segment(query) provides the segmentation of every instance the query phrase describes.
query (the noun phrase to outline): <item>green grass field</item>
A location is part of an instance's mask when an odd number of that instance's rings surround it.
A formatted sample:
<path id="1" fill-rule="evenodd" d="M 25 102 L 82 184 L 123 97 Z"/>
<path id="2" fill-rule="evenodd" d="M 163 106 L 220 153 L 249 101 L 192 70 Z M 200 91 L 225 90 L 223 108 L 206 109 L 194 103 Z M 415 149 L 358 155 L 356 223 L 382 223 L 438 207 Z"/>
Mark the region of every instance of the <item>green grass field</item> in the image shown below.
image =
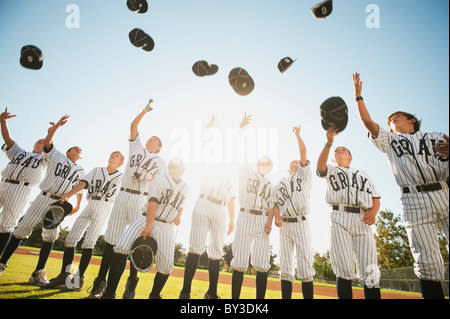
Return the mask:
<path id="1" fill-rule="evenodd" d="M 36 254 L 21 255 L 17 253 L 12 256 L 5 271 L 0 277 L 0 299 L 82 299 L 87 297 L 89 289 L 92 285 L 94 279 L 97 275 L 99 266 L 92 263 L 88 268 L 85 275 L 85 283 L 81 292 L 62 292 L 58 289 L 43 289 L 34 285 L 28 284 L 28 280 L 37 263 L 39 250 L 35 248 Z M 169 278 L 161 294 L 164 299 L 177 299 L 183 284 L 183 278 L 171 275 Z M 136 295 L 135 299 L 147 299 L 153 284 L 154 274 L 150 273 L 139 273 L 140 280 L 136 290 Z M 194 280 L 192 284 L 191 299 L 202 299 L 204 294 L 208 289 L 208 281 Z M 61 267 L 61 260 L 56 258 L 49 258 L 46 267 L 48 279 L 50 279 L 58 275 Z M 231 295 L 231 286 L 228 284 L 223 284 L 219 283 L 218 288 L 219 296 L 223 299 L 230 299 Z M 121 299 L 130 270 L 125 270 L 118 288 L 116 298 Z M 255 288 L 242 286 L 241 299 L 255 299 Z M 272 290 L 268 289 L 266 295 L 266 299 L 281 299 L 281 292 L 278 290 Z M 292 299 L 303 299 L 301 293 L 293 292 Z M 315 299 L 332 299 L 332 297 L 316 295 Z M 331 286 L 335 286 L 319 283 L 315 283 L 316 288 L 320 285 Z M 231 273 L 221 273 L 221 276 L 231 276 Z M 278 278 L 269 278 L 269 280 L 279 282 Z M 208 272 L 198 268 L 197 272 Z M 403 295 L 409 294 L 402 292 Z M 54 252 L 61 254 L 63 252 Z"/>

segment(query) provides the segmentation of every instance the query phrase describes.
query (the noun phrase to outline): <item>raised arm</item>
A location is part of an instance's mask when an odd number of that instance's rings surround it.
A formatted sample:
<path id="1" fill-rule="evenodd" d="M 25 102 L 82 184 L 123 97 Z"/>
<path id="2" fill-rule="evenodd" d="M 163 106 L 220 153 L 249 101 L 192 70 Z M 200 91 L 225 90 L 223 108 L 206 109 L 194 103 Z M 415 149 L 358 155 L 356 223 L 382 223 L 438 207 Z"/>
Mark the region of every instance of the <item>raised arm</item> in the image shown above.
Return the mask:
<path id="1" fill-rule="evenodd" d="M 299 127 L 293 127 L 293 131 L 297 139 L 300 156 L 300 163 L 302 167 L 305 167 L 307 164 L 306 147 L 301 137 L 300 136 L 300 130 L 301 126 L 297 126 Z"/>
<path id="2" fill-rule="evenodd" d="M 51 143 L 56 132 L 61 126 L 65 125 L 68 120 L 68 118 L 71 116 L 66 114 L 56 123 L 50 122 L 51 126 L 48 130 L 48 133 L 45 139 L 44 140 L 44 147 L 46 150 L 50 150 L 51 146 Z"/>
<path id="3" fill-rule="evenodd" d="M 377 123 L 372 120 L 364 102 L 361 95 L 362 87 L 362 83 L 363 83 L 360 79 L 360 74 L 356 72 L 353 76 L 354 89 L 358 112 L 361 120 L 366 128 L 374 138 L 378 138 L 379 127 Z"/>
<path id="4" fill-rule="evenodd" d="M 325 175 L 326 173 L 327 162 L 328 160 L 330 150 L 332 145 L 334 141 L 334 137 L 340 133 L 338 133 L 339 129 L 334 126 L 333 126 L 328 129 L 326 133 L 327 141 L 320 155 L 319 156 L 317 165 L 317 169 L 321 175 Z"/>
<path id="5" fill-rule="evenodd" d="M 2 113 L 0 115 L 1 133 L 7 147 L 10 148 L 14 145 L 14 140 L 12 140 L 7 123 L 7 120 L 11 118 L 16 116 L 17 115 L 13 115 L 8 112 L 7 108 L 4 109 L 6 110 Z"/>
<path id="6" fill-rule="evenodd" d="M 153 101 L 151 98 L 148 103 L 144 109 L 138 114 L 132 122 L 131 124 L 130 133 L 130 139 L 133 140 L 135 139 L 138 134 L 138 127 L 140 122 L 145 115 L 152 110 L 151 103 L 153 103 Z"/>

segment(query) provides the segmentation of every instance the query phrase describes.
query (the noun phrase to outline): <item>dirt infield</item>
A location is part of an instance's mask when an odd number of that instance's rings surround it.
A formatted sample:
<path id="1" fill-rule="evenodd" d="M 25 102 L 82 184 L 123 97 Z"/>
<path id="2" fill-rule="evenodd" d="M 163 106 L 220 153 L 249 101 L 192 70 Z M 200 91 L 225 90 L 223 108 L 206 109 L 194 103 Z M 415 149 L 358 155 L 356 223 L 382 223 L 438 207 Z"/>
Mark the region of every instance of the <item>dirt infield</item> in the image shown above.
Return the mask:
<path id="1" fill-rule="evenodd" d="M 314 285 L 314 294 L 326 297 L 337 298 L 336 289 L 335 287 L 330 287 L 318 285 Z M 420 297 L 396 293 L 381 292 L 382 299 L 421 299 Z M 197 271 L 194 277 L 195 280 L 209 281 L 209 276 L 207 272 L 201 272 Z M 280 282 L 269 280 L 268 282 L 267 289 L 278 291 L 280 290 Z M 243 285 L 249 287 L 255 287 L 255 281 L 254 277 L 250 277 L 244 276 Z M 364 299 L 364 294 L 363 290 L 357 289 L 353 289 L 353 299 Z M 174 269 L 170 276 L 183 277 L 184 275 L 184 270 L 179 268 L 174 268 Z M 36 253 L 36 251 L 30 250 L 20 246 L 15 253 L 24 254 Z M 220 276 L 218 282 L 231 285 L 231 276 Z M 295 282 L 293 285 L 293 292 L 301 293 L 301 283 Z M 59 252 L 52 252 L 50 256 L 54 258 L 62 259 L 63 254 Z M 97 258 L 93 258 L 91 261 L 92 264 L 99 265 L 101 260 Z M 76 254 L 74 262 L 79 262 L 80 256 Z M 156 273 L 155 267 L 154 267 L 148 272 L 153 273 Z"/>

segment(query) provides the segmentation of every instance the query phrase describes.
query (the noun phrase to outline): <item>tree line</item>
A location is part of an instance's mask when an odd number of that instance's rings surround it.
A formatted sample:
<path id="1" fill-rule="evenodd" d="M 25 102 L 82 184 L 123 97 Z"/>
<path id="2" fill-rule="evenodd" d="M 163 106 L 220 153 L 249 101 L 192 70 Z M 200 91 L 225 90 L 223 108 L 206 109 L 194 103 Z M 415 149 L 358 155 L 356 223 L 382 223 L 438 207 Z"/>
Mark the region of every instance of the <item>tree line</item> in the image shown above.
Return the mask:
<path id="1" fill-rule="evenodd" d="M 388 210 L 381 210 L 377 216 L 375 237 L 378 255 L 378 264 L 381 269 L 390 269 L 413 266 L 414 261 L 408 241 L 406 229 L 403 225 L 401 217 Z M 336 277 L 332 270 L 329 251 L 322 254 L 317 252 L 314 255 L 314 262 L 313 266 L 316 272 L 316 277 L 320 278 L 328 282 L 335 282 Z M 41 233 L 42 227 L 39 223 L 28 239 L 22 242 L 22 246 L 41 247 L 42 241 Z M 187 252 L 182 243 L 176 243 L 174 255 L 174 265 L 183 267 L 187 256 Z M 222 270 L 231 271 L 230 263 L 233 257 L 232 248 L 232 244 L 226 244 L 223 249 L 224 254 L 222 258 L 221 264 Z M 64 250 L 64 242 L 69 232 L 68 226 L 60 230 L 59 238 L 54 243 L 54 250 Z M 442 231 L 439 231 L 439 237 L 443 258 L 445 262 L 449 261 L 448 241 L 444 236 Z M 94 255 L 101 255 L 104 249 L 106 243 L 102 234 L 98 239 L 94 249 Z M 270 267 L 269 272 L 276 275 L 279 270 L 279 266 L 275 262 L 277 255 L 271 252 Z M 207 269 L 208 265 L 208 257 L 205 252 L 199 259 L 199 268 Z M 77 252 L 81 253 L 81 247 L 84 236 L 77 245 Z M 247 274 L 255 273 L 250 265 Z"/>

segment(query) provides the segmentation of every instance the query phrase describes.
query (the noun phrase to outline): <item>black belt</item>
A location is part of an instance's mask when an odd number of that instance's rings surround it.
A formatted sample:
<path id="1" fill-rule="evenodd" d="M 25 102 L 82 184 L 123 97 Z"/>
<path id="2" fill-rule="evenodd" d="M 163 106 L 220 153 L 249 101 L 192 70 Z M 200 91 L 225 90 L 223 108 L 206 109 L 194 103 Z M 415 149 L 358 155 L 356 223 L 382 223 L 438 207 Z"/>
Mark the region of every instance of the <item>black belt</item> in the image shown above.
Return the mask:
<path id="1" fill-rule="evenodd" d="M 216 198 L 202 194 L 201 193 L 200 198 L 204 198 L 211 202 L 215 204 L 221 205 L 225 205 L 226 203 L 226 202 Z"/>
<path id="2" fill-rule="evenodd" d="M 300 216 L 296 217 L 282 217 L 282 221 L 284 222 L 291 223 L 299 222 L 299 218 L 300 219 L 304 221 L 306 220 L 306 217 L 304 216 Z"/>
<path id="3" fill-rule="evenodd" d="M 110 201 L 106 198 L 104 198 L 97 196 L 91 196 L 90 199 L 93 200 L 101 201 L 102 200 L 106 202 Z"/>
<path id="4" fill-rule="evenodd" d="M 260 210 L 250 209 L 240 208 L 240 211 L 243 212 L 247 211 L 248 213 L 256 215 L 263 215 L 264 213 L 264 212 Z M 267 216 L 267 213 L 266 214 Z"/>
<path id="5" fill-rule="evenodd" d="M 4 182 L 18 185 L 18 184 L 22 183 L 20 181 L 9 179 L 2 179 L 2 182 Z M 27 182 L 24 182 L 23 185 L 25 186 L 27 186 L 31 183 Z"/>
<path id="6" fill-rule="evenodd" d="M 413 187 L 418 191 L 416 192 L 428 192 L 442 190 L 443 188 L 441 184 L 439 183 L 429 183 L 431 184 L 427 184 L 412 186 Z M 402 189 L 404 194 L 408 193 L 411 193 L 411 188 L 409 187 L 403 187 Z M 449 185 L 449 181 L 446 181 L 447 185 Z"/>
<path id="7" fill-rule="evenodd" d="M 167 221 L 157 218 L 155 218 L 155 220 L 163 223 L 172 223 L 168 221 Z"/>
<path id="8" fill-rule="evenodd" d="M 356 213 L 358 214 L 362 212 L 363 211 L 362 209 L 358 207 L 348 206 L 344 206 L 344 211 L 350 213 Z M 339 210 L 339 206 L 337 205 L 333 205 L 333 210 Z"/>
<path id="9" fill-rule="evenodd" d="M 42 195 L 46 196 L 52 199 L 58 200 L 62 198 L 61 196 L 54 195 L 44 191 L 42 194 Z M 48 196 L 47 195 L 48 193 Z"/>
<path id="10" fill-rule="evenodd" d="M 126 188 L 123 188 L 123 187 L 119 190 L 123 191 L 133 194 L 139 195 L 142 194 L 145 196 L 148 195 L 148 192 L 141 193 L 143 192 L 135 190 L 134 190 Z"/>

